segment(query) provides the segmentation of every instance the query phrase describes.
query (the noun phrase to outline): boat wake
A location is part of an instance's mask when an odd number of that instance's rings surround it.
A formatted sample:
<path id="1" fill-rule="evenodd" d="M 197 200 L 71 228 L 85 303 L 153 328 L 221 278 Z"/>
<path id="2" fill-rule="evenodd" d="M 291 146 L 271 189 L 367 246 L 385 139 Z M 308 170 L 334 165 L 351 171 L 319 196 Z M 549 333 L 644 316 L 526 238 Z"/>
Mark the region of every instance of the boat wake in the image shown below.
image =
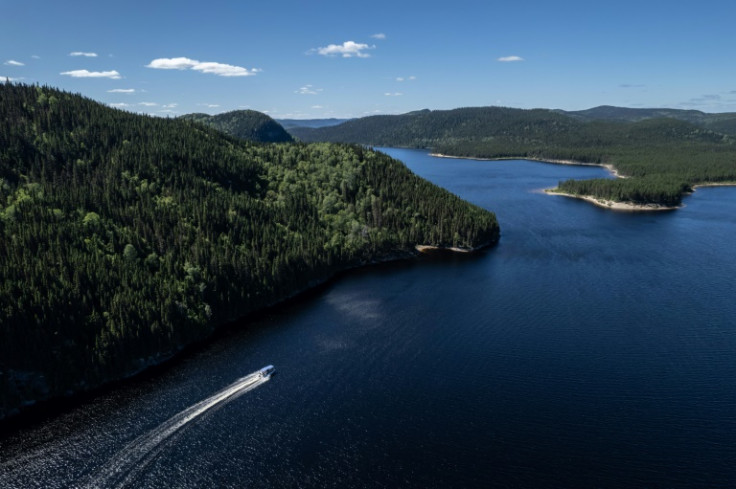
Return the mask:
<path id="1" fill-rule="evenodd" d="M 118 452 L 93 475 L 91 479 L 81 487 L 92 489 L 97 488 L 122 488 L 135 479 L 136 475 L 152 460 L 163 447 L 168 439 L 207 412 L 219 407 L 258 387 L 270 379 L 270 375 L 263 375 L 260 370 L 239 379 L 213 395 L 195 404 L 173 416 L 154 429 L 138 437 Z"/>

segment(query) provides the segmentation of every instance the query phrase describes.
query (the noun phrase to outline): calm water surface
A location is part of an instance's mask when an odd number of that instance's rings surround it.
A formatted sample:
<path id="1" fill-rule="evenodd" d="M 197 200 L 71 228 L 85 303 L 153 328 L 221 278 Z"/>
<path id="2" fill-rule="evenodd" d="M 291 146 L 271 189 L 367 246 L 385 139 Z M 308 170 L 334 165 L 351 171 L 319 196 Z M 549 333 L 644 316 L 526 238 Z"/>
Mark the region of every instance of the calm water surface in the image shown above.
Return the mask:
<path id="1" fill-rule="evenodd" d="M 501 244 L 477 257 L 456 256 L 377 266 L 348 274 L 312 296 L 268 314 L 152 378 L 137 381 L 0 440 L 0 488 L 130 487 L 134 488 L 257 487 L 522 487 L 651 488 L 736 486 L 736 189 L 711 187 L 686 198 L 684 210 L 652 214 L 613 213 L 576 200 L 540 193 L 563 179 L 605 177 L 604 169 L 524 162 L 435 159 L 421 151 L 385 149 L 422 176 L 497 214 L 502 228 Z M 278 371 L 268 382 L 246 377 L 270 362 Z"/>

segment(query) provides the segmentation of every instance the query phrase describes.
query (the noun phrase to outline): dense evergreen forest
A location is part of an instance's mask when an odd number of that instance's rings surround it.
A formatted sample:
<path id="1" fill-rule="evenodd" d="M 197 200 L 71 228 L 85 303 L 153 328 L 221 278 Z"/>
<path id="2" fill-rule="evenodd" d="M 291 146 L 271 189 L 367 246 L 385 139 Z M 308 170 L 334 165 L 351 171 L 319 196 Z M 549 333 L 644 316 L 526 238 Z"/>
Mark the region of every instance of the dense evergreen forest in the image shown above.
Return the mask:
<path id="1" fill-rule="evenodd" d="M 9 84 L 0 85 L 0 417 L 29 401 L 81 390 L 131 373 L 167 357 L 188 343 L 204 338 L 220 325 L 286 298 L 348 267 L 412 254 L 417 244 L 471 248 L 494 243 L 500 235 L 495 216 L 414 175 L 402 163 L 359 146 L 340 144 L 265 144 L 242 141 L 190 120 L 152 118 L 113 109 L 80 96 L 45 87 Z"/>
<path id="2" fill-rule="evenodd" d="M 606 179 L 560 182 L 559 190 L 577 195 L 591 195 L 602 199 L 647 204 L 677 205 L 694 184 L 736 182 L 736 138 L 695 123 L 673 118 L 657 118 L 658 112 L 630 112 L 626 109 L 610 110 L 603 108 L 581 115 L 540 109 L 528 110 L 494 107 L 457 109 L 446 111 L 419 111 L 397 116 L 374 116 L 354 120 L 332 127 L 292 130 L 295 135 L 303 140 L 346 141 L 372 145 L 429 148 L 439 153 L 457 156 L 487 158 L 528 158 L 570 160 L 614 166 L 620 175 L 630 178 L 616 180 Z M 728 123 L 728 116 L 713 115 L 708 124 Z M 638 118 L 634 123 L 620 118 Z M 698 111 L 680 111 L 683 119 L 687 113 Z"/>
<path id="3" fill-rule="evenodd" d="M 282 126 L 267 115 L 253 110 L 238 110 L 211 116 L 207 114 L 197 113 L 181 116 L 181 118 L 205 124 L 234 137 L 250 141 L 263 142 L 293 142 L 293 138 Z"/>

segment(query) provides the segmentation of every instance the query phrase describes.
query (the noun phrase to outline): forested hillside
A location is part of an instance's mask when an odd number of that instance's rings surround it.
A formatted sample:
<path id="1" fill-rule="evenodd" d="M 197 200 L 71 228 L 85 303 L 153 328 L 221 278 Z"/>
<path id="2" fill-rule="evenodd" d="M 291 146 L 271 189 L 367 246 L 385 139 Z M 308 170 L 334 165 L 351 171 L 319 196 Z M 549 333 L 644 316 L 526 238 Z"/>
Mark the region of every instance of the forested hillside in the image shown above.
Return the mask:
<path id="1" fill-rule="evenodd" d="M 212 116 L 201 113 L 188 114 L 180 117 L 181 118 L 205 124 L 237 138 L 258 142 L 293 142 L 293 138 L 280 124 L 264 113 L 251 110 L 238 110 Z"/>
<path id="2" fill-rule="evenodd" d="M 349 141 L 371 145 L 428 148 L 448 155 L 485 158 L 523 158 L 556 159 L 613 165 L 621 175 L 632 177 L 622 180 L 567 181 L 560 184 L 560 190 L 578 195 L 590 195 L 609 200 L 648 204 L 678 205 L 684 194 L 695 184 L 736 182 L 736 138 L 683 120 L 668 118 L 645 118 L 636 122 L 601 120 L 585 121 L 560 112 L 540 109 L 530 110 L 486 107 L 436 111 L 422 111 L 396 116 L 376 116 L 350 121 L 338 126 L 295 132 L 303 140 Z"/>
<path id="3" fill-rule="evenodd" d="M 402 163 L 358 146 L 323 144 L 260 144 L 242 141 L 196 123 L 178 119 L 153 118 L 111 109 L 83 97 L 44 87 L 0 84 L 0 417 L 28 401 L 80 390 L 129 374 L 171 355 L 184 345 L 209 335 L 217 326 L 288 297 L 344 268 L 413 253 L 415 244 L 473 247 L 494 243 L 500 236 L 495 216 L 412 174 Z"/>

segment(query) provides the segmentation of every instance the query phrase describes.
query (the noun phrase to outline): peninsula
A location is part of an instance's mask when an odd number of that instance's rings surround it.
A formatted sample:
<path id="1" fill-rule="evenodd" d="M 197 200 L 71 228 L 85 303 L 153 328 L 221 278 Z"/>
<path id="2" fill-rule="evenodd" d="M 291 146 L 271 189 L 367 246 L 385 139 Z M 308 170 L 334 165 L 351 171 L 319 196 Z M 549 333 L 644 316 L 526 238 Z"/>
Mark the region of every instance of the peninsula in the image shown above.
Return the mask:
<path id="1" fill-rule="evenodd" d="M 232 117 L 202 120 L 172 119 L 145 116 L 114 109 L 78 95 L 46 87 L 6 83 L 0 85 L 0 418 L 37 401 L 81 391 L 128 376 L 173 356 L 185 346 L 208 337 L 218 327 L 290 297 L 346 269 L 370 263 L 417 255 L 416 245 L 470 249 L 497 242 L 500 233 L 494 214 L 471 204 L 413 174 L 402 163 L 361 146 L 342 144 L 264 143 L 248 141 L 217 131 L 209 124 L 220 123 L 247 136 L 284 138 L 279 125 L 266 116 L 243 112 Z"/>

